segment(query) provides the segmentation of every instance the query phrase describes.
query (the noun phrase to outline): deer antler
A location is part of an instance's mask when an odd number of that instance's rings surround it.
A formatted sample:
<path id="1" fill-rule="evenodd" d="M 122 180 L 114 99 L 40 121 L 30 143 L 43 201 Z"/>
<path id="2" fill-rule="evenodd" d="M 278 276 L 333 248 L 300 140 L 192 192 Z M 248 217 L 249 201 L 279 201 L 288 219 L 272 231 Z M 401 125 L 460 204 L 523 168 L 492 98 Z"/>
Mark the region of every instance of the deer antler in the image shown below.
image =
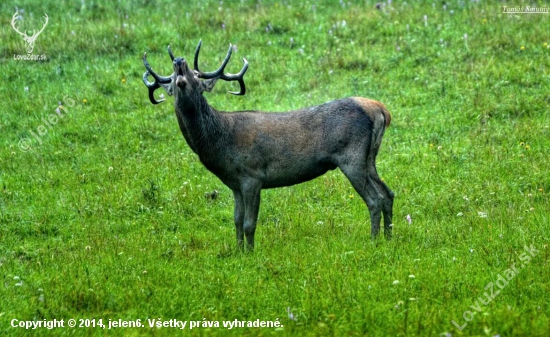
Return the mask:
<path id="1" fill-rule="evenodd" d="M 13 16 L 12 19 L 11 23 L 14 30 L 21 35 L 28 38 L 27 34 L 25 33 L 20 32 L 18 29 L 19 28 L 15 26 L 15 22 L 18 17 L 19 13 L 20 12 L 16 11 Z"/>
<path id="2" fill-rule="evenodd" d="M 171 50 L 170 46 L 169 44 L 167 48 L 168 50 L 169 56 L 170 56 L 172 61 L 174 61 L 175 58 Z"/>
<path id="3" fill-rule="evenodd" d="M 202 41 L 200 39 L 195 52 L 194 63 L 194 67 L 197 72 L 199 77 L 206 79 L 219 78 L 228 81 L 238 81 L 241 88 L 239 92 L 230 92 L 231 94 L 238 95 L 244 95 L 246 90 L 244 81 L 243 77 L 246 72 L 248 68 L 248 62 L 244 57 L 243 60 L 244 65 L 239 73 L 235 74 L 224 74 L 224 70 L 232 54 L 233 47 L 230 43 L 227 54 L 222 64 L 216 71 L 212 72 L 200 72 L 198 65 L 198 57 L 201 47 Z"/>
<path id="4" fill-rule="evenodd" d="M 33 34 L 33 37 L 37 37 L 45 28 L 48 23 L 49 19 L 48 15 L 45 13 L 44 19 L 45 17 L 45 22 L 42 28 L 39 32 Z"/>
<path id="5" fill-rule="evenodd" d="M 164 101 L 164 99 L 157 101 L 154 97 L 154 91 L 159 88 L 163 87 L 169 91 L 168 86 L 172 81 L 172 76 L 159 76 L 153 71 L 146 58 L 146 53 L 144 53 L 143 60 L 144 65 L 147 70 L 143 76 L 143 82 L 147 87 L 149 91 L 149 95 L 150 101 L 154 104 L 158 104 Z M 147 78 L 150 74 L 155 80 L 153 83 L 149 82 Z M 168 51 L 172 59 L 174 58 L 169 45 L 168 45 Z"/>

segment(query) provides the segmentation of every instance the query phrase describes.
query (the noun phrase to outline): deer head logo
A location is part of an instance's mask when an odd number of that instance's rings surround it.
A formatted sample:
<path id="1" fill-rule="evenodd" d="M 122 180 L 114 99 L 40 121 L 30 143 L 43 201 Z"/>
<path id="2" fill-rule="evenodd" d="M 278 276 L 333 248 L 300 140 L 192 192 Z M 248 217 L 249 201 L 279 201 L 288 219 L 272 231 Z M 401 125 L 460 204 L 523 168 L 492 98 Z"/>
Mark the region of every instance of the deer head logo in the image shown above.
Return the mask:
<path id="1" fill-rule="evenodd" d="M 22 35 L 24 40 L 27 45 L 27 53 L 30 54 L 33 52 L 35 42 L 37 38 L 40 34 L 45 28 L 47 24 L 49 19 L 47 14 L 45 14 L 44 19 L 45 17 L 45 22 L 41 30 L 39 31 L 33 30 L 33 32 L 32 36 L 28 36 L 26 32 L 20 32 L 16 26 L 16 20 L 18 17 L 18 12 L 16 11 L 12 18 L 12 22 L 11 23 L 13 28 L 18 34 Z"/>

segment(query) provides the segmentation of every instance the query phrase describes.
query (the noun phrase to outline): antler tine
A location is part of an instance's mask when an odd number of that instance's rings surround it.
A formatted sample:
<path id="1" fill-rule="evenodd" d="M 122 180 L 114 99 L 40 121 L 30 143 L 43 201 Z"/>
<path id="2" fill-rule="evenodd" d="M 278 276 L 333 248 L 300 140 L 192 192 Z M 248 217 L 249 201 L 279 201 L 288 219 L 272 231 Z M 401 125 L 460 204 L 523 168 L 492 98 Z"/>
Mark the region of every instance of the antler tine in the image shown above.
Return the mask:
<path id="1" fill-rule="evenodd" d="M 194 68 L 196 71 L 200 73 L 200 71 L 198 65 L 198 57 L 202 43 L 202 40 L 200 39 L 195 51 L 194 58 Z"/>
<path id="2" fill-rule="evenodd" d="M 232 74 L 222 75 L 222 77 L 221 78 L 227 81 L 236 81 L 240 84 L 240 88 L 241 88 L 239 92 L 230 92 L 232 91 L 228 92 L 235 95 L 244 95 L 246 91 L 244 80 L 243 78 L 248 68 L 248 62 L 244 57 L 243 60 L 244 65 L 240 72 L 237 74 Z"/>
<path id="3" fill-rule="evenodd" d="M 160 88 L 160 84 L 157 82 L 152 83 L 147 80 L 147 77 L 151 74 L 147 71 L 146 71 L 143 76 L 143 81 L 146 86 L 147 86 L 149 93 L 149 98 L 152 104 L 158 104 L 164 101 L 164 99 L 157 101 L 154 96 L 154 91 L 159 88 Z"/>
<path id="4" fill-rule="evenodd" d="M 221 78 L 223 76 L 223 72 L 231 56 L 232 52 L 232 45 L 230 43 L 229 48 L 227 54 L 221 66 L 216 70 L 212 72 L 201 72 L 198 67 L 198 57 L 202 43 L 202 41 L 200 40 L 195 52 L 194 65 L 195 70 L 199 73 L 199 77 L 203 78 L 204 79 Z"/>
<path id="5" fill-rule="evenodd" d="M 175 58 L 172 52 L 170 45 L 169 44 L 167 48 L 168 50 L 169 56 L 170 56 L 172 61 L 174 61 Z"/>
<path id="6" fill-rule="evenodd" d="M 146 53 L 144 53 L 143 60 L 144 65 L 147 70 L 143 76 L 143 82 L 147 87 L 149 91 L 149 95 L 150 101 L 154 104 L 158 104 L 164 101 L 164 100 L 157 101 L 154 97 L 154 91 L 161 87 L 161 83 L 166 84 L 172 82 L 172 77 L 165 77 L 157 75 L 152 69 L 149 64 L 146 58 Z M 148 76 L 150 75 L 156 80 L 152 83 L 148 81 Z"/>
<path id="7" fill-rule="evenodd" d="M 48 23 L 49 19 L 48 15 L 45 12 L 44 14 L 45 22 L 42 28 L 39 32 L 35 34 L 37 36 L 43 31 Z"/>
<path id="8" fill-rule="evenodd" d="M 239 92 L 230 92 L 231 94 L 238 95 L 245 95 L 246 90 L 243 77 L 246 72 L 248 68 L 248 61 L 243 58 L 244 66 L 238 74 L 224 74 L 225 68 L 232 54 L 233 47 L 230 43 L 228 51 L 224 60 L 219 68 L 215 71 L 206 73 L 199 70 L 198 63 L 198 57 L 202 43 L 200 39 L 195 52 L 194 64 L 194 68 L 198 73 L 200 78 L 206 79 L 219 78 L 228 81 L 238 81 L 241 88 Z"/>
<path id="9" fill-rule="evenodd" d="M 155 77 L 155 80 L 161 83 L 169 83 L 172 81 L 172 77 L 170 76 L 165 76 L 167 77 L 157 75 L 152 69 L 148 62 L 146 58 L 146 53 L 144 53 L 143 60 L 143 62 L 147 70 L 154 79 Z"/>
<path id="10" fill-rule="evenodd" d="M 228 92 L 234 95 L 245 95 L 246 91 L 246 86 L 245 88 L 244 80 L 242 78 L 237 80 L 240 85 L 240 90 L 241 91 L 237 92 L 230 91 Z"/>
<path id="11" fill-rule="evenodd" d="M 19 13 L 17 10 L 12 17 L 12 26 L 17 33 L 21 35 L 26 36 L 26 34 L 19 31 L 18 28 L 20 27 L 16 27 L 15 24 L 16 24 L 15 21 L 16 21 L 19 14 Z"/>

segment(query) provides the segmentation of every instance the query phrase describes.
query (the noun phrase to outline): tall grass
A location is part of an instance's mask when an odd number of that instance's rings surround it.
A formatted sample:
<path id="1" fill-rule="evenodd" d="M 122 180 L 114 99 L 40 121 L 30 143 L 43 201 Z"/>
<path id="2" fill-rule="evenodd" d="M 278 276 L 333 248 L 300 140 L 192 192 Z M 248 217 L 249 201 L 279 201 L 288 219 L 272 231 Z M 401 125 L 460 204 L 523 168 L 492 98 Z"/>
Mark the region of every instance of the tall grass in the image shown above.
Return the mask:
<path id="1" fill-rule="evenodd" d="M 467 1 L 433 2 L 384 2 L 364 1 L 319 2 L 213 1 L 11 1 L 0 3 L 0 64 L 3 82 L 0 91 L 0 334 L 22 335 L 24 329 L 11 327 L 13 321 L 65 320 L 65 328 L 34 330 L 39 335 L 175 335 L 176 328 L 150 328 L 146 319 L 192 321 L 280 321 L 282 328 L 197 328 L 183 332 L 190 335 L 525 336 L 547 336 L 550 332 L 549 228 L 550 72 L 548 14 L 502 14 L 502 2 Z M 220 82 L 207 99 L 220 110 L 257 109 L 280 112 L 357 94 L 384 102 L 393 114 L 392 125 L 387 129 L 378 161 L 378 172 L 396 193 L 394 209 L 394 239 L 371 242 L 367 208 L 339 170 L 295 187 L 263 191 L 255 253 L 236 253 L 231 191 L 202 166 L 182 138 L 173 112 L 173 99 L 152 107 L 141 79 L 144 69 L 141 58 L 145 51 L 155 71 L 167 76 L 172 69 L 165 47 L 170 43 L 176 55 L 191 58 L 198 39 L 202 39 L 201 61 L 205 70 L 218 67 L 229 42 L 237 48 L 227 71 L 238 71 L 243 56 L 249 60 L 246 97 L 227 95 L 233 85 Z M 44 12 L 50 17 L 48 25 L 36 41 L 34 54 L 48 56 L 45 62 L 14 60 L 14 55 L 25 54 L 25 43 L 10 25 L 16 7 L 22 16 L 17 25 L 29 32 L 42 26 Z M 141 320 L 144 328 L 68 328 L 70 319 Z M 485 305 L 479 301 L 491 287 L 500 292 Z M 508 282 L 496 281 L 514 266 L 518 270 Z M 526 245 L 540 251 L 525 262 Z M 544 2 L 517 1 L 517 5 L 544 6 Z M 220 195 L 213 201 L 204 196 L 215 189 Z"/>

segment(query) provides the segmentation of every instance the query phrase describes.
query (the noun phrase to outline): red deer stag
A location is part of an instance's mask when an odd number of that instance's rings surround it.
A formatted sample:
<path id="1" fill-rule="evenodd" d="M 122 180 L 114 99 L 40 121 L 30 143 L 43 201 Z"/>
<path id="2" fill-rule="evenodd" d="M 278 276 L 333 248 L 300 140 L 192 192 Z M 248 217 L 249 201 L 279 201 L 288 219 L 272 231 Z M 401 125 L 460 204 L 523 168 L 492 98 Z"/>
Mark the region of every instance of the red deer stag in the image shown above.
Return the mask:
<path id="1" fill-rule="evenodd" d="M 378 176 L 375 163 L 385 129 L 390 123 L 391 117 L 384 105 L 376 101 L 359 97 L 346 98 L 286 113 L 266 113 L 261 111 L 221 112 L 210 106 L 202 93 L 211 90 L 218 79 L 239 82 L 240 92 L 230 92 L 236 95 L 245 95 L 244 75 L 248 68 L 248 62 L 243 58 L 244 66 L 238 74 L 225 74 L 224 70 L 232 54 L 231 44 L 221 67 L 213 72 L 199 71 L 198 58 L 201 45 L 200 40 L 194 55 L 194 70 L 184 58 L 175 58 L 169 46 L 168 51 L 173 63 L 174 73 L 169 76 L 159 76 L 153 71 L 144 54 L 143 62 L 147 71 L 143 74 L 143 81 L 148 88 L 150 101 L 154 104 L 162 103 L 154 98 L 154 91 L 161 87 L 175 97 L 175 113 L 182 133 L 189 146 L 199 157 L 204 166 L 232 190 L 234 197 L 234 218 L 238 248 L 242 248 L 246 236 L 247 248 L 253 249 L 255 232 L 260 203 L 261 190 L 297 184 L 310 180 L 338 167 L 346 176 L 368 207 L 371 217 L 371 234 L 374 239 L 380 231 L 381 213 L 384 217 L 384 232 L 387 238 L 391 237 L 394 194 Z M 148 82 L 148 76 L 153 76 L 154 82 Z"/>

